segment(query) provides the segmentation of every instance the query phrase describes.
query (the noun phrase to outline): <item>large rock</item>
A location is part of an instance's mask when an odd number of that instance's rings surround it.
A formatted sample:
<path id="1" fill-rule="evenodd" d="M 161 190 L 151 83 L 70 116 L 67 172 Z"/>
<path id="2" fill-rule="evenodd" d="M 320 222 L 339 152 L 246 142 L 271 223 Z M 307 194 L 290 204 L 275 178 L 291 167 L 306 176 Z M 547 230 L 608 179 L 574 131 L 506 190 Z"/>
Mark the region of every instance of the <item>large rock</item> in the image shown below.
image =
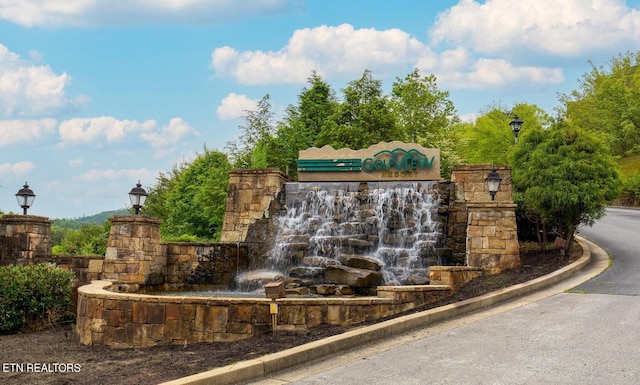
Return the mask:
<path id="1" fill-rule="evenodd" d="M 379 271 L 368 270 L 345 266 L 335 265 L 337 266 L 328 266 L 325 270 L 324 274 L 325 282 L 347 285 L 356 288 L 366 288 L 378 286 L 382 281 L 382 275 Z"/>
<path id="2" fill-rule="evenodd" d="M 340 262 L 334 259 L 326 257 L 318 256 L 310 256 L 304 257 L 301 261 L 302 265 L 306 266 L 319 267 L 325 267 L 331 265 L 339 265 Z"/>
<path id="3" fill-rule="evenodd" d="M 376 259 L 369 257 L 356 255 L 342 254 L 340 256 L 340 261 L 343 265 L 360 269 L 370 270 L 377 271 L 381 270 L 382 264 Z"/>
<path id="4" fill-rule="evenodd" d="M 299 267 L 294 267 L 290 269 L 289 276 L 295 278 L 322 278 L 323 273 L 324 269 L 320 267 L 298 266 Z"/>

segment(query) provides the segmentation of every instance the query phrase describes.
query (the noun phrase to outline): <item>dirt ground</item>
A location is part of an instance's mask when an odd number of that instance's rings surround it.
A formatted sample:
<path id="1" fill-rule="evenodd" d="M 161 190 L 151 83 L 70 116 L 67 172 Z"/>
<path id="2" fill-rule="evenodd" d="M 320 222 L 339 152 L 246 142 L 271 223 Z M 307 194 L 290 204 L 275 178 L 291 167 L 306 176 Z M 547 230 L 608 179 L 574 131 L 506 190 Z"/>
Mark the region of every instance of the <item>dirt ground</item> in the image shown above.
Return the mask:
<path id="1" fill-rule="evenodd" d="M 232 343 L 203 343 L 184 346 L 163 346 L 141 349 L 118 349 L 101 346 L 85 346 L 80 344 L 72 329 L 72 325 L 63 325 L 36 332 L 0 336 L 0 383 L 5 385 L 14 384 L 26 385 L 101 384 L 106 383 L 126 385 L 156 384 L 244 360 L 251 359 L 340 333 L 358 327 L 327 326 L 314 328 L 305 334 L 280 332 L 275 338 L 270 334 Z M 431 308 L 474 297 L 505 287 L 530 280 L 558 269 L 575 260 L 582 252 L 577 244 L 572 250 L 569 257 L 561 258 L 557 251 L 543 253 L 523 251 L 521 255 L 523 266 L 521 273 L 507 273 L 495 276 L 485 276 L 468 283 L 453 296 L 429 306 Z M 23 366 L 23 372 L 18 372 L 18 363 Z M 35 366 L 26 374 L 27 365 Z M 49 369 L 56 372 L 45 372 Z"/>

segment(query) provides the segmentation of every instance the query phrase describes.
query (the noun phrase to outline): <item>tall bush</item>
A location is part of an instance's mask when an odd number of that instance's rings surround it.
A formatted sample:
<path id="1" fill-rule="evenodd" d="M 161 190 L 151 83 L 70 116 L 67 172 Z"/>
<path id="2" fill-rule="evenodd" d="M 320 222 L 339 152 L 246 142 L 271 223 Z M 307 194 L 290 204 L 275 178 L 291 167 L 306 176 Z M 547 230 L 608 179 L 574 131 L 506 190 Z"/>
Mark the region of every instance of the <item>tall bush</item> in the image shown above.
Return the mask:
<path id="1" fill-rule="evenodd" d="M 24 266 L 0 266 L 0 334 L 25 329 L 36 329 L 47 324 L 53 324 L 65 316 L 70 299 L 73 273 L 48 264 L 37 264 Z"/>

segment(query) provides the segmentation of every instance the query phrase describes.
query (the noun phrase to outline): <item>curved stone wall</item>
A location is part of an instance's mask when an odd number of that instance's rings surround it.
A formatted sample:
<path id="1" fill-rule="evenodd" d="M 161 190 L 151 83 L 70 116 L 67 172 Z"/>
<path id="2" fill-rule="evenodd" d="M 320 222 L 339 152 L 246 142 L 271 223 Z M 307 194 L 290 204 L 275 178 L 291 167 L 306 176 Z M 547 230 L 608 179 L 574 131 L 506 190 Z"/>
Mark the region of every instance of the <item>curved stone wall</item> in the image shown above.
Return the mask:
<path id="1" fill-rule="evenodd" d="M 162 344 L 177 344 L 240 340 L 271 331 L 270 305 L 273 300 L 258 298 L 226 298 L 159 296 L 108 291 L 113 282 L 101 280 L 78 289 L 78 305 L 76 329 L 82 343 L 88 345 L 99 344 L 117 347 L 144 347 Z M 350 325 L 377 320 L 417 308 L 451 294 L 451 287 L 443 285 L 378 287 L 378 297 L 328 298 L 278 298 L 278 330 L 303 330 L 323 324 Z"/>

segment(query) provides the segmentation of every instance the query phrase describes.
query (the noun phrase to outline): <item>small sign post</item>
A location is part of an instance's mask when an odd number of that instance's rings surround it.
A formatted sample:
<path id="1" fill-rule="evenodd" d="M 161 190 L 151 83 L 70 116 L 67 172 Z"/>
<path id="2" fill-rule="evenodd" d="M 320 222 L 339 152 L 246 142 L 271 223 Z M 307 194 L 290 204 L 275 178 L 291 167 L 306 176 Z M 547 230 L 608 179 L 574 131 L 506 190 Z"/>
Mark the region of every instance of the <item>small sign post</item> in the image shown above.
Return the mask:
<path id="1" fill-rule="evenodd" d="M 270 304 L 270 312 L 272 320 L 272 329 L 273 335 L 275 338 L 277 329 L 278 306 L 277 299 L 285 297 L 284 283 L 280 281 L 276 282 L 271 282 L 264 285 L 266 298 L 269 298 L 273 300 Z"/>

